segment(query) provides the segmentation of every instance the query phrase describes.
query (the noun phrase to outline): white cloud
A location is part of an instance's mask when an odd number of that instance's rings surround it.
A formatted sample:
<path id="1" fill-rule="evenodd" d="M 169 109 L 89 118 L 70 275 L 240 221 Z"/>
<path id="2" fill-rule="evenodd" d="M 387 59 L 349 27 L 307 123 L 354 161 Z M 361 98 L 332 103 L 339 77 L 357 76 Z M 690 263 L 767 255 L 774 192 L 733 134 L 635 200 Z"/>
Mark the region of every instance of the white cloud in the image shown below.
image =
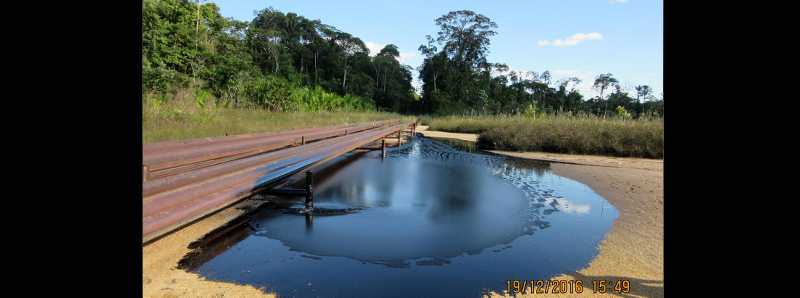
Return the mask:
<path id="1" fill-rule="evenodd" d="M 384 48 L 386 45 L 387 44 L 382 44 L 368 41 L 368 42 L 365 43 L 366 46 L 369 50 L 369 55 L 374 57 L 376 55 L 380 52 L 380 50 Z"/>
<path id="2" fill-rule="evenodd" d="M 378 43 L 369 41 L 364 43 L 369 50 L 369 55 L 373 57 L 377 55 L 387 44 L 383 43 Z M 398 61 L 402 64 L 406 64 L 417 57 L 417 52 L 399 52 Z"/>
<path id="3" fill-rule="evenodd" d="M 602 34 L 595 32 L 589 33 L 577 33 L 564 39 L 544 40 L 539 40 L 537 43 L 540 47 L 549 46 L 563 47 L 574 46 L 584 41 L 593 40 L 602 40 L 603 38 Z"/>
<path id="4" fill-rule="evenodd" d="M 415 58 L 416 58 L 417 54 L 414 52 L 400 52 L 399 54 L 398 61 L 402 64 L 406 64 L 411 60 Z"/>
<path id="5" fill-rule="evenodd" d="M 590 204 L 574 204 L 570 202 L 564 198 L 549 198 L 545 199 L 548 200 L 546 204 L 551 204 L 552 201 L 555 201 L 557 206 L 560 211 L 567 213 L 584 214 L 588 214 L 591 208 Z"/>
<path id="6" fill-rule="evenodd" d="M 611 3 L 616 4 L 623 4 L 628 2 L 628 0 L 610 0 Z"/>
<path id="7" fill-rule="evenodd" d="M 501 72 L 499 71 L 495 68 L 492 69 L 491 74 L 493 76 L 503 75 L 510 76 L 511 72 L 515 72 L 520 79 L 525 79 L 529 80 L 534 79 L 538 78 L 538 76 L 535 78 L 534 75 L 540 75 L 542 74 L 538 72 L 532 72 L 528 70 L 524 69 L 518 69 L 511 66 L 509 66 L 507 71 L 505 72 Z"/>

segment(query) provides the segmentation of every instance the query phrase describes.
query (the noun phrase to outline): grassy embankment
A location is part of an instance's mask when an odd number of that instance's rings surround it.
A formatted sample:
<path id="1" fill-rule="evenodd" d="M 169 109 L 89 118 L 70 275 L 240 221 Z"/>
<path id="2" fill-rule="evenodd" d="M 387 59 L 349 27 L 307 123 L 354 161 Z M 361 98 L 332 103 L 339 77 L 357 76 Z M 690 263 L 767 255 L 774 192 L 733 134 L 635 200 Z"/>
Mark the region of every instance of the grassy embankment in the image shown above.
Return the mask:
<path id="1" fill-rule="evenodd" d="M 664 139 L 662 119 L 641 119 L 637 120 L 613 118 L 605 119 L 593 116 L 568 116 L 540 115 L 536 117 L 522 116 L 466 116 L 422 117 L 423 123 L 429 125 L 431 130 L 479 134 L 478 146 L 485 149 L 552 152 L 557 153 L 601 155 L 628 157 L 663 158 Z"/>
<path id="2" fill-rule="evenodd" d="M 307 107 L 291 112 L 272 112 L 257 108 L 233 108 L 212 98 L 205 100 L 197 100 L 203 97 L 192 91 L 182 90 L 172 95 L 166 96 L 145 95 L 142 101 L 143 109 L 143 133 L 142 137 L 144 144 L 168 140 L 175 140 L 249 133 L 266 132 L 311 127 L 318 127 L 350 123 L 354 123 L 378 120 L 402 118 L 397 114 L 343 108 L 330 111 L 308 111 Z M 414 117 L 402 117 L 410 121 Z M 332 100 L 326 97 L 327 103 Z"/>

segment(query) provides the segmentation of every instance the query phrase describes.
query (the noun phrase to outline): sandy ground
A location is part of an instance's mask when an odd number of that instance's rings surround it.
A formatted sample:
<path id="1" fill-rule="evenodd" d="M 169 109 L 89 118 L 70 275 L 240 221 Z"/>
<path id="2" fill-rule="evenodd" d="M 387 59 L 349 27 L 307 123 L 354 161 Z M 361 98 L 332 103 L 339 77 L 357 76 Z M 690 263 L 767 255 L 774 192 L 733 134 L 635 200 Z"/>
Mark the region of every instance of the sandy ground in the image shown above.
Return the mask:
<path id="1" fill-rule="evenodd" d="M 496 153 L 520 157 L 552 161 L 551 168 L 556 174 L 579 181 L 587 185 L 614 205 L 620 213 L 612 228 L 600 245 L 598 256 L 585 268 L 553 279 L 581 280 L 584 286 L 584 294 L 575 296 L 592 296 L 591 285 L 593 280 L 630 280 L 631 293 L 614 296 L 635 297 L 663 297 L 663 161 L 657 160 L 570 155 L 532 152 L 492 151 Z M 244 213 L 242 207 L 252 207 L 255 201 L 247 200 L 234 207 L 226 209 L 143 247 L 143 297 L 272 297 L 276 296 L 249 285 L 241 285 L 206 280 L 202 277 L 176 268 L 179 260 L 190 251 L 187 245 Z M 475 141 L 478 135 L 427 131 L 425 126 L 418 126 L 417 131 L 429 137 L 448 138 Z"/>
<path id="2" fill-rule="evenodd" d="M 555 278 L 556 279 L 581 279 L 584 285 L 591 285 L 593 280 L 630 280 L 631 290 L 626 297 L 663 297 L 663 166 L 646 169 L 628 168 L 623 161 L 623 166 L 616 168 L 552 163 L 551 167 L 556 174 L 579 181 L 589 186 L 615 206 L 621 215 L 614 223 L 611 230 L 600 244 L 598 256 L 583 270 Z M 637 161 L 633 161 L 632 165 L 638 165 Z"/>
<path id="3" fill-rule="evenodd" d="M 426 126 L 417 126 L 416 132 L 421 133 L 427 137 L 436 138 L 443 138 L 456 139 L 474 142 L 478 142 L 477 141 L 478 134 L 460 133 L 453 133 L 437 131 L 428 131 Z"/>
<path id="4" fill-rule="evenodd" d="M 187 272 L 176 268 L 180 259 L 190 251 L 187 245 L 245 212 L 239 208 L 253 206 L 254 201 L 247 200 L 237 205 L 221 211 L 178 231 L 168 235 L 143 247 L 143 297 L 276 297 L 249 285 L 240 285 L 229 283 L 210 281 L 196 274 Z"/>
<path id="5" fill-rule="evenodd" d="M 558 175 L 579 181 L 589 186 L 615 206 L 620 215 L 600 245 L 598 255 L 585 269 L 553 278 L 556 280 L 581 280 L 584 286 L 584 294 L 575 296 L 612 296 L 610 292 L 603 295 L 592 293 L 591 286 L 593 280 L 630 280 L 630 293 L 614 293 L 613 296 L 634 297 L 663 297 L 663 160 L 580 155 L 574 155 L 532 152 L 491 151 L 495 153 L 525 158 L 550 161 L 552 170 Z M 428 137 L 457 139 L 475 142 L 477 135 L 434 131 L 427 131 L 425 126 L 418 126 L 417 131 Z M 569 296 L 549 294 L 549 296 Z M 533 296 L 529 294 L 521 297 Z"/>

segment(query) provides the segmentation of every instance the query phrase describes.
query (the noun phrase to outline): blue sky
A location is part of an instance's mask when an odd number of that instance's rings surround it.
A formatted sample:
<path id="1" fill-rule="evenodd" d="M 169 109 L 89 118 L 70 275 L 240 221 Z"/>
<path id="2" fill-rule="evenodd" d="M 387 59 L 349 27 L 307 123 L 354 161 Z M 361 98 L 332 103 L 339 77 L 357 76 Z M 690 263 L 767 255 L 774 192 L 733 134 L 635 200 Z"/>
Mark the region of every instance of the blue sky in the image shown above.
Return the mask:
<path id="1" fill-rule="evenodd" d="M 490 46 L 489 61 L 506 63 L 513 70 L 542 72 L 549 69 L 555 80 L 575 75 L 584 81 L 578 88 L 586 97 L 598 94 L 590 86 L 598 73 L 612 73 L 626 90 L 633 92 L 633 86 L 641 84 L 651 85 L 658 97 L 663 91 L 663 0 L 521 0 L 514 1 L 486 0 L 410 0 L 400 1 L 378 0 L 339 0 L 335 1 L 313 0 L 218 0 L 213 2 L 220 7 L 222 15 L 240 20 L 251 20 L 256 10 L 271 7 L 283 12 L 294 12 L 310 19 L 316 19 L 361 38 L 373 51 L 389 43 L 397 44 L 401 53 L 401 62 L 417 67 L 423 60 L 417 48 L 424 43 L 426 33 L 434 37 L 438 29 L 433 20 L 452 10 L 468 9 L 487 16 L 499 26 Z"/>

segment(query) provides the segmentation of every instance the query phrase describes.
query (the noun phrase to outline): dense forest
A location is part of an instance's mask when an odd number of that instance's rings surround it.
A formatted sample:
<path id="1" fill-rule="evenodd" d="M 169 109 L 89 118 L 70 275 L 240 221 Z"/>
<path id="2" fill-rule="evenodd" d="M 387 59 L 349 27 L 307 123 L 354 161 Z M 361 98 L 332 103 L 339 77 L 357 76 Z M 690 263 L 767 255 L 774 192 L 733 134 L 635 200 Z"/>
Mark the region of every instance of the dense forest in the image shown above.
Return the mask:
<path id="1" fill-rule="evenodd" d="M 367 47 L 359 38 L 316 20 L 310 20 L 293 13 L 286 14 L 272 9 L 264 9 L 249 23 L 222 17 L 218 8 L 213 2 L 200 5 L 184 0 L 144 0 L 143 9 L 142 79 L 144 92 L 164 92 L 190 86 L 207 89 L 218 99 L 230 102 L 235 106 L 251 104 L 274 111 L 288 111 L 300 109 L 298 103 L 314 104 L 314 108 L 360 107 L 392 111 L 408 110 L 415 97 L 411 85 L 412 75 L 410 67 L 398 63 L 399 51 L 395 45 L 388 45 L 375 55 L 370 56 Z M 329 107 L 331 101 L 340 101 L 340 104 Z"/>
<path id="2" fill-rule="evenodd" d="M 552 113 L 588 113 L 600 116 L 623 115 L 636 118 L 643 114 L 663 115 L 663 98 L 656 99 L 650 86 L 637 86 L 634 96 L 624 90 L 612 74 L 601 74 L 592 82 L 581 82 L 576 77 L 553 82 L 549 71 L 524 73 L 510 72 L 508 65 L 486 61 L 491 37 L 496 34 L 497 25 L 487 17 L 468 10 L 450 12 L 434 20 L 439 29 L 435 37 L 427 36 L 427 43 L 418 48 L 425 58 L 423 64 L 416 70 L 399 62 L 399 48 L 391 43 L 377 53 L 371 53 L 360 38 L 317 20 L 310 20 L 294 13 L 283 13 L 270 8 L 260 10 L 250 22 L 239 21 L 221 16 L 218 7 L 212 3 L 199 4 L 184 0 L 144 0 L 142 20 L 142 81 L 144 94 L 169 93 L 181 88 L 197 88 L 211 93 L 218 100 L 236 107 L 247 106 L 277 111 L 353 110 L 374 110 L 418 114 L 499 114 Z M 591 83 L 600 92 L 600 96 L 586 99 L 574 88 L 578 83 Z M 411 84 L 414 74 L 423 82 L 421 95 L 416 94 Z"/>
<path id="3" fill-rule="evenodd" d="M 451 114 L 465 113 L 476 114 L 510 114 L 544 112 L 550 113 L 583 112 L 597 115 L 620 114 L 636 117 L 645 112 L 663 115 L 663 98 L 655 101 L 652 88 L 646 85 L 637 86 L 635 98 L 624 91 L 612 74 L 600 74 L 591 84 L 600 91 L 600 96 L 586 100 L 574 87 L 582 82 L 575 77 L 553 82 L 549 71 L 520 73 L 513 71 L 509 72 L 509 67 L 501 63 L 492 63 L 487 60 L 491 37 L 496 34 L 497 25 L 486 16 L 467 10 L 450 12 L 434 20 L 440 29 L 435 37 L 427 36 L 427 44 L 419 47 L 420 52 L 426 56 L 419 75 L 423 83 L 422 97 L 418 113 Z"/>

